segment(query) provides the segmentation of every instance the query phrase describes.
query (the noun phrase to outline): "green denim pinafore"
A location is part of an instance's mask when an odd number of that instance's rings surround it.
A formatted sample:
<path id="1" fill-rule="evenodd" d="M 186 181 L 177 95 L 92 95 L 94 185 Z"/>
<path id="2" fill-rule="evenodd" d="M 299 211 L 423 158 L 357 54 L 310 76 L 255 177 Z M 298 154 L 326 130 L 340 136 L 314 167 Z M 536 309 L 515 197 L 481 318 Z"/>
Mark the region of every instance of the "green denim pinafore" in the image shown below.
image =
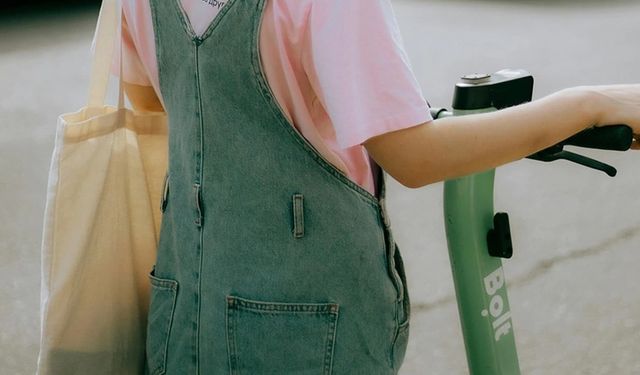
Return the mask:
<path id="1" fill-rule="evenodd" d="M 161 205 L 163 216 L 156 264 L 149 275 L 152 288 L 147 344 L 147 369 L 150 374 L 395 374 L 403 360 L 408 338 L 409 299 L 401 256 L 392 237 L 384 207 L 384 176 L 379 169 L 379 199 L 363 189 L 323 158 L 292 126 L 281 110 L 265 78 L 260 60 L 258 41 L 265 0 L 229 0 L 201 37 L 194 33 L 179 0 L 150 0 L 161 90 L 169 120 L 169 162 Z"/>

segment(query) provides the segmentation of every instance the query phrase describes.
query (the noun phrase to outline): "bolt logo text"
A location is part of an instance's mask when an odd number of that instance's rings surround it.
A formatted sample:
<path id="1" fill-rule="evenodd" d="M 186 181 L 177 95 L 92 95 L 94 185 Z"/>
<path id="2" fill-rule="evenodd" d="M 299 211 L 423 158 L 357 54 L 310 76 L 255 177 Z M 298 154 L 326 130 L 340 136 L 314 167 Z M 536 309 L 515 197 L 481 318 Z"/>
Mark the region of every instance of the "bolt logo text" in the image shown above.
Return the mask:
<path id="1" fill-rule="evenodd" d="M 502 267 L 500 267 L 484 278 L 484 285 L 485 291 L 490 298 L 489 307 L 490 308 L 482 310 L 481 315 L 486 318 L 490 315 L 493 320 L 492 324 L 494 331 L 494 335 L 495 341 L 499 341 L 501 337 L 511 332 L 510 311 L 505 309 L 504 302 L 506 299 L 500 293 L 506 294 L 506 289 L 503 289 L 504 283 L 504 275 Z"/>

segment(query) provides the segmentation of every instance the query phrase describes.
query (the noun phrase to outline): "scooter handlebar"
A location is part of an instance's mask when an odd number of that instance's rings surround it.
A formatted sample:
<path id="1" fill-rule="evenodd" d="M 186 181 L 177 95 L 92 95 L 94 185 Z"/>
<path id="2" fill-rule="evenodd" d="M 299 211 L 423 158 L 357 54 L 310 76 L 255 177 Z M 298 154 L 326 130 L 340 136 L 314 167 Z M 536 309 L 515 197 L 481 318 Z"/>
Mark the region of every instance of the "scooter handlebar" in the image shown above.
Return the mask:
<path id="1" fill-rule="evenodd" d="M 562 142 L 561 145 L 567 145 L 604 150 L 625 151 L 629 150 L 631 146 L 633 138 L 633 133 L 631 128 L 626 125 L 611 125 L 600 127 L 593 127 L 582 131 Z"/>
<path id="2" fill-rule="evenodd" d="M 587 167 L 603 171 L 608 175 L 614 177 L 617 172 L 615 168 L 587 157 L 563 150 L 564 146 L 567 145 L 604 150 L 623 151 L 629 150 L 633 141 L 633 131 L 628 125 L 610 125 L 609 126 L 595 127 L 589 128 L 580 132 L 557 144 L 526 157 L 530 159 L 547 162 L 563 159 L 571 161 Z M 435 119 L 452 116 L 452 113 L 443 108 L 430 108 L 431 116 Z"/>

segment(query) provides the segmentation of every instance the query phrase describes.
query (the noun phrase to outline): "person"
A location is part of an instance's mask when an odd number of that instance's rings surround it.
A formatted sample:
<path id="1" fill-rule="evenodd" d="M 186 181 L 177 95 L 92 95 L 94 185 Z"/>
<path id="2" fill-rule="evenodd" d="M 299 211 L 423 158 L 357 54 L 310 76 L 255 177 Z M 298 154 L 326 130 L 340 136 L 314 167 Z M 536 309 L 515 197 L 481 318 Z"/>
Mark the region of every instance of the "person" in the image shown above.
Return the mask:
<path id="1" fill-rule="evenodd" d="M 147 369 L 154 374 L 280 373 L 396 374 L 404 359 L 410 321 L 410 302 L 402 258 L 393 237 L 384 205 L 385 172 L 410 189 L 510 163 L 552 145 L 588 127 L 624 123 L 640 135 L 640 85 L 583 86 L 565 89 L 535 101 L 495 112 L 434 120 L 407 58 L 390 0 L 295 0 L 131 0 L 123 2 L 124 81 L 126 94 L 135 110 L 166 111 L 169 118 L 169 163 L 162 205 L 163 217 L 157 261 L 149 276 L 152 287 L 147 343 Z M 632 148 L 640 148 L 635 137 Z"/>

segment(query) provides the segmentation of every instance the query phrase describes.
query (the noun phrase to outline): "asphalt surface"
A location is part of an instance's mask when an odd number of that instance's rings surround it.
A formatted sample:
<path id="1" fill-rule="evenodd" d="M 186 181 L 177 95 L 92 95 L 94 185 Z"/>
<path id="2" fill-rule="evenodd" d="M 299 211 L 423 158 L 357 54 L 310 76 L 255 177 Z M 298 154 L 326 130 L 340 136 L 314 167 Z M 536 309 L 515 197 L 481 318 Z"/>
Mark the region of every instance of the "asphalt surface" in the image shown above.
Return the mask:
<path id="1" fill-rule="evenodd" d="M 504 263 L 522 374 L 640 374 L 640 253 L 639 154 L 587 151 L 583 152 L 618 167 L 617 178 L 564 162 L 546 164 L 525 160 L 497 169 L 495 210 L 509 212 L 516 254 Z M 73 111 L 83 106 L 88 82 L 89 47 L 97 12 L 90 8 L 61 13 L 49 12 L 17 17 L 0 16 L 0 221 L 0 362 L 0 374 L 34 374 L 39 332 L 40 250 L 44 199 L 56 120 L 60 113 Z M 433 106 L 449 106 L 455 82 L 463 74 L 513 68 L 526 68 L 536 78 L 535 99 L 565 87 L 592 84 L 640 82 L 639 3 L 635 1 L 449 1 L 392 0 L 407 52 L 425 95 Z M 467 369 L 444 233 L 442 214 L 442 183 L 411 191 L 390 180 L 388 202 L 395 235 L 405 260 L 412 303 L 412 322 L 409 347 L 401 374 L 466 374 Z"/>

